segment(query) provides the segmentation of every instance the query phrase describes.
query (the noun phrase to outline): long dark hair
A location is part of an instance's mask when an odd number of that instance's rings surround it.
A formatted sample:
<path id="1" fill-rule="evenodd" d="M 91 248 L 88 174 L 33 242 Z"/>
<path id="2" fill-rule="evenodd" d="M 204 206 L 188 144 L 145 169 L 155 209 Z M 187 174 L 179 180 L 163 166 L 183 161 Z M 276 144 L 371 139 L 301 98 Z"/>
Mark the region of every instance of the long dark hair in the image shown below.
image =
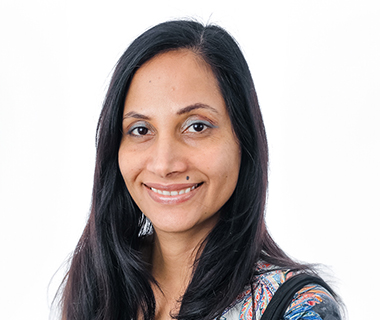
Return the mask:
<path id="1" fill-rule="evenodd" d="M 63 285 L 62 304 L 63 318 L 68 320 L 105 319 L 137 319 L 138 315 L 143 315 L 144 319 L 155 319 L 155 300 L 151 286 L 156 285 L 141 254 L 141 245 L 150 224 L 131 197 L 125 185 L 118 166 L 118 152 L 121 139 L 122 115 L 125 100 L 131 80 L 138 68 L 157 54 L 180 49 L 191 50 L 209 64 L 215 74 L 227 107 L 234 131 L 240 143 L 241 153 L 241 165 L 237 185 L 233 194 L 221 210 L 220 220 L 203 243 L 202 250 L 194 266 L 192 279 L 181 301 L 181 307 L 176 319 L 212 319 L 218 316 L 229 306 L 244 287 L 254 282 L 258 261 L 264 261 L 279 267 L 297 269 L 303 267 L 289 259 L 269 236 L 264 219 L 267 187 L 268 151 L 265 130 L 251 74 L 240 49 L 232 37 L 222 28 L 212 25 L 205 26 L 197 22 L 180 20 L 162 23 L 145 32 L 132 43 L 121 57 L 115 68 L 104 103 L 97 129 L 97 152 L 91 212 L 87 224 L 73 255 L 70 268 Z"/>

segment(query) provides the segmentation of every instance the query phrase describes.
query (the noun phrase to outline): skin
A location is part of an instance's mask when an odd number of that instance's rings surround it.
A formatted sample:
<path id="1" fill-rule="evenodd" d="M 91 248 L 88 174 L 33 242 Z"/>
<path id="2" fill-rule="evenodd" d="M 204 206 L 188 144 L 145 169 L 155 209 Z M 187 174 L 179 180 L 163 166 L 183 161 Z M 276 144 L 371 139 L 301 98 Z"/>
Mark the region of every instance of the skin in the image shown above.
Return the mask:
<path id="1" fill-rule="evenodd" d="M 183 294 L 189 282 L 195 256 L 200 244 L 219 220 L 219 210 L 232 194 L 236 186 L 240 165 L 240 148 L 215 77 L 208 65 L 194 53 L 188 50 L 178 50 L 158 55 L 143 65 L 136 73 L 131 83 L 125 102 L 123 117 L 123 136 L 119 151 L 119 166 L 127 187 L 132 197 L 141 210 L 150 220 L 154 228 L 154 238 L 151 255 L 152 273 L 160 285 L 161 291 L 154 288 L 157 305 L 156 319 L 171 319 L 169 313 L 179 311 L 178 300 Z"/>

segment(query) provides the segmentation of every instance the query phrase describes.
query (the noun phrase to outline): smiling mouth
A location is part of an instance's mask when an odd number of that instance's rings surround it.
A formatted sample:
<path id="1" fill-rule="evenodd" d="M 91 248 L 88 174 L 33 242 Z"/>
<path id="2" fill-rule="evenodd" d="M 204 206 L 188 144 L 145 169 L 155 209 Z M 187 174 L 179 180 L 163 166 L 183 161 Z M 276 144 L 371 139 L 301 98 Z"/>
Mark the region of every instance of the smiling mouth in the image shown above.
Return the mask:
<path id="1" fill-rule="evenodd" d="M 175 196 L 185 194 L 190 192 L 194 190 L 203 184 L 204 183 L 200 183 L 196 184 L 191 187 L 186 188 L 179 190 L 167 191 L 169 190 L 162 190 L 151 187 L 146 186 L 155 193 L 166 196 Z"/>

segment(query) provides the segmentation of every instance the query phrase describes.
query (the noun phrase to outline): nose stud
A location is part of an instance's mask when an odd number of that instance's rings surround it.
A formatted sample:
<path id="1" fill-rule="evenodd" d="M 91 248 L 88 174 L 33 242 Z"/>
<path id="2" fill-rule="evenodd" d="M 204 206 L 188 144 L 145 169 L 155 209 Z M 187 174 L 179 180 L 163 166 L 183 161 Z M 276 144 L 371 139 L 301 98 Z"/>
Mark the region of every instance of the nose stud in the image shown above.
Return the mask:
<path id="1" fill-rule="evenodd" d="M 186 180 L 189 180 L 189 176 L 186 176 Z"/>

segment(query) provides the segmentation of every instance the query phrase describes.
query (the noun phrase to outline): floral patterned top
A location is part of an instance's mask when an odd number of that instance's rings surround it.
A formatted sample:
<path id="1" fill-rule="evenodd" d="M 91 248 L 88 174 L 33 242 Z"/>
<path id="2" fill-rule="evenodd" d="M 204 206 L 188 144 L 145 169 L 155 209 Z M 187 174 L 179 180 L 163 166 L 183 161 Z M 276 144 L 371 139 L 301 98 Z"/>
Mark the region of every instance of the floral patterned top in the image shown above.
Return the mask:
<path id="1" fill-rule="evenodd" d="M 222 314 L 221 320 L 260 320 L 264 312 L 272 297 L 281 284 L 295 274 L 294 272 L 281 270 L 270 270 L 271 266 L 262 264 L 260 268 L 270 269 L 267 272 L 259 276 L 257 282 L 253 288 L 253 290 L 249 287 L 237 297 L 235 301 Z M 296 293 L 291 303 L 287 309 L 284 316 L 283 320 L 341 320 L 339 308 L 336 301 L 326 289 L 319 285 L 308 285 Z"/>

